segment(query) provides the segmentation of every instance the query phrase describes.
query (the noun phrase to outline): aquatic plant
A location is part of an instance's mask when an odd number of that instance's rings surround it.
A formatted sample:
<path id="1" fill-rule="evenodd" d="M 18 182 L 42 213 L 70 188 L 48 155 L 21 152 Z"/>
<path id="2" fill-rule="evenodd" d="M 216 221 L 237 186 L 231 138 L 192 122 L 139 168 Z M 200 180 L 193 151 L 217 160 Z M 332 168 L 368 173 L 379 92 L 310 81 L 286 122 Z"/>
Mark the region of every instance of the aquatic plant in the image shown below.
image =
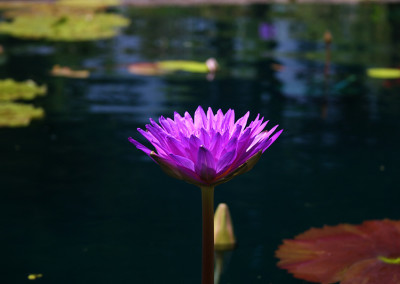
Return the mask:
<path id="1" fill-rule="evenodd" d="M 94 8 L 99 8 L 111 6 L 117 6 L 121 4 L 121 1 L 117 0 L 86 0 L 84 1 L 80 0 L 60 0 L 55 3 L 58 5 L 68 6 L 75 7 Z"/>
<path id="2" fill-rule="evenodd" d="M 289 271 L 294 277 L 313 282 L 323 283 L 360 284 L 398 284 L 400 277 L 400 221 L 382 220 L 380 221 L 366 221 L 360 225 L 341 224 L 336 226 L 326 226 L 322 228 L 313 228 L 301 234 L 290 240 L 285 240 L 276 252 L 276 256 L 280 259 L 278 266 Z"/>
<path id="3" fill-rule="evenodd" d="M 278 126 L 278 124 L 268 131 L 263 131 L 268 121 L 263 122 L 264 118 L 260 118 L 260 114 L 247 126 L 249 112 L 235 122 L 235 110 L 229 109 L 225 114 L 219 109 L 215 115 L 210 107 L 206 112 L 199 106 L 195 112 L 194 120 L 187 111 L 183 117 L 175 112 L 174 119 L 159 117 L 159 124 L 152 119 L 146 126 L 147 131 L 138 128 L 139 132 L 152 144 L 155 150 L 151 150 L 130 137 L 129 141 L 155 161 L 166 173 L 175 178 L 200 186 L 202 195 L 203 233 L 202 284 L 213 283 L 214 263 L 214 187 L 250 170 L 257 162 L 265 150 L 276 140 L 283 130 L 274 133 Z"/>
<path id="4" fill-rule="evenodd" d="M 0 127 L 17 127 L 28 126 L 32 119 L 36 119 L 44 117 L 44 112 L 42 108 L 36 108 L 30 104 L 23 104 L 11 102 L 0 102 Z"/>
<path id="5" fill-rule="evenodd" d="M 235 247 L 236 243 L 236 238 L 234 233 L 233 226 L 230 213 L 227 204 L 221 202 L 218 206 L 215 212 L 214 221 L 214 249 L 217 251 L 222 251 L 231 250 Z"/>
<path id="6" fill-rule="evenodd" d="M 45 85 L 41 86 L 37 85 L 34 81 L 30 80 L 23 82 L 17 82 L 12 79 L 5 79 L 0 81 L 0 101 L 20 100 L 30 100 L 34 98 L 39 95 L 43 95 L 46 93 L 47 89 Z"/>
<path id="7" fill-rule="evenodd" d="M 73 78 L 87 78 L 90 76 L 90 72 L 87 70 L 74 70 L 66 66 L 54 65 L 51 71 L 50 70 L 51 75 L 55 76 Z"/>
<path id="8" fill-rule="evenodd" d="M 218 69 L 218 64 L 214 58 L 209 58 L 206 62 L 202 62 L 183 60 L 170 60 L 154 62 L 143 62 L 133 63 L 128 65 L 128 71 L 131 73 L 141 75 L 159 75 L 171 73 L 181 71 L 193 73 L 205 73 L 214 72 Z"/>
<path id="9" fill-rule="evenodd" d="M 4 22 L 0 23 L 0 33 L 7 34 L 15 37 L 27 39 L 44 39 L 56 41 L 84 41 L 111 38 L 117 34 L 117 28 L 123 27 L 129 25 L 129 20 L 121 15 L 108 13 L 96 13 L 92 11 L 70 10 L 65 10 L 53 8 L 47 8 L 30 12 L 22 11 L 16 14 L 10 22 Z"/>
<path id="10" fill-rule="evenodd" d="M 368 69 L 367 70 L 367 75 L 372 78 L 383 79 L 396 79 L 400 78 L 400 69 L 390 68 L 370 68 Z"/>

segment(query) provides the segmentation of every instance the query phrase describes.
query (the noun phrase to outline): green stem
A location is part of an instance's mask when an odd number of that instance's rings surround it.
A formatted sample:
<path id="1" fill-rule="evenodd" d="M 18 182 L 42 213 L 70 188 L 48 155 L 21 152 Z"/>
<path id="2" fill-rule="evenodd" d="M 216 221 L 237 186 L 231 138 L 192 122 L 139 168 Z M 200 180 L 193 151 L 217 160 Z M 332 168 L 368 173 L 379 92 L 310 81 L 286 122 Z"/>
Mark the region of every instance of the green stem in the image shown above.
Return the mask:
<path id="1" fill-rule="evenodd" d="M 201 187 L 202 197 L 202 216 L 203 220 L 202 225 L 203 229 L 202 234 L 202 284 L 214 284 L 214 187 L 208 187 L 204 186 L 206 187 Z"/>

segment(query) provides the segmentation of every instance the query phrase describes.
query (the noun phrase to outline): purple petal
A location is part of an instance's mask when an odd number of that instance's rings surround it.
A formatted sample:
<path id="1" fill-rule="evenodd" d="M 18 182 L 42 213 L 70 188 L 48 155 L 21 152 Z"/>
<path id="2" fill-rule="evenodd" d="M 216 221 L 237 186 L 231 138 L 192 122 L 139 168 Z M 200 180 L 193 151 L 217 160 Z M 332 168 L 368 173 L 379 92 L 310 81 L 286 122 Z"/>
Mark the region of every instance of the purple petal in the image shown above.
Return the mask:
<path id="1" fill-rule="evenodd" d="M 182 156 L 184 152 L 182 151 L 184 150 L 181 143 L 176 139 L 171 136 L 167 136 L 166 139 L 171 154 L 181 155 Z"/>
<path id="2" fill-rule="evenodd" d="M 211 143 L 210 148 L 209 148 L 213 156 L 217 159 L 218 159 L 223 149 L 222 144 L 223 143 L 222 139 L 222 135 L 218 132 L 212 137 L 212 139 Z"/>
<path id="3" fill-rule="evenodd" d="M 213 129 L 214 127 L 214 115 L 212 110 L 210 106 L 207 111 L 207 130 Z"/>
<path id="4" fill-rule="evenodd" d="M 256 136 L 262 131 L 263 131 L 263 130 L 269 121 L 264 121 L 266 122 L 262 123 L 264 118 L 263 118 L 260 120 L 251 127 L 252 129 L 251 137 L 255 137 Z"/>
<path id="5" fill-rule="evenodd" d="M 198 150 L 201 144 L 202 143 L 200 139 L 193 135 L 191 135 L 189 139 L 189 143 L 188 147 L 189 149 L 190 159 L 195 162 L 197 161 L 197 156 Z"/>
<path id="6" fill-rule="evenodd" d="M 230 166 L 231 162 L 235 159 L 236 155 L 236 149 L 235 149 L 231 151 L 226 153 L 218 160 L 216 168 L 217 173 L 218 175 L 221 171 L 221 169 L 225 169 L 228 166 Z"/>
<path id="7" fill-rule="evenodd" d="M 137 149 L 141 150 L 146 153 L 146 154 L 150 156 L 151 150 L 146 147 L 132 138 L 133 137 L 129 137 L 128 139 L 131 143 L 135 145 Z"/>
<path id="8" fill-rule="evenodd" d="M 137 128 L 138 132 L 142 134 L 148 141 L 152 143 L 152 142 L 157 140 L 150 132 L 142 130 L 141 128 Z"/>
<path id="9" fill-rule="evenodd" d="M 157 140 L 161 146 L 162 145 L 164 147 L 166 146 L 165 141 L 166 136 L 167 136 L 165 131 L 163 131 L 161 127 L 155 127 L 152 125 L 147 124 L 146 127 L 148 131 L 155 139 L 152 140 Z M 142 133 L 144 136 L 144 131 Z"/>
<path id="10" fill-rule="evenodd" d="M 229 109 L 225 115 L 221 125 L 221 129 L 225 132 L 225 131 L 229 131 L 230 133 L 234 130 L 233 128 L 234 124 L 235 116 L 234 110 L 230 109 Z"/>
<path id="11" fill-rule="evenodd" d="M 231 137 L 229 139 L 239 138 L 240 133 L 241 135 L 242 130 L 242 126 L 240 125 L 236 125 L 235 130 L 232 134 L 231 132 Z"/>
<path id="12" fill-rule="evenodd" d="M 263 152 L 277 139 L 283 131 L 283 129 L 281 130 L 276 133 L 269 139 L 270 143 L 263 149 Z"/>
<path id="13" fill-rule="evenodd" d="M 223 113 L 221 109 L 220 108 L 217 112 L 217 113 L 214 118 L 215 120 L 214 125 L 214 129 L 215 129 L 220 132 L 221 132 L 221 127 L 222 129 L 221 125 L 223 121 L 224 117 Z"/>
<path id="14" fill-rule="evenodd" d="M 259 125 L 260 121 L 259 118 L 260 114 L 257 114 L 257 116 L 254 120 L 250 122 L 249 126 L 250 128 L 254 128 L 256 126 L 254 125 Z"/>
<path id="15" fill-rule="evenodd" d="M 195 113 L 194 119 L 194 123 L 195 129 L 199 129 L 208 126 L 206 125 L 207 119 L 207 118 L 205 114 L 203 109 L 202 109 L 200 105 L 196 110 Z"/>
<path id="16" fill-rule="evenodd" d="M 168 121 L 162 116 L 160 116 L 159 121 L 160 124 L 164 130 L 165 131 L 171 134 L 172 133 L 174 133 L 175 129 L 173 129 Z"/>
<path id="17" fill-rule="evenodd" d="M 184 122 L 187 128 L 190 133 L 193 133 L 195 129 L 193 120 L 189 113 L 187 112 L 185 112 L 184 117 Z"/>
<path id="18" fill-rule="evenodd" d="M 248 118 L 249 118 L 250 112 L 247 112 L 246 114 L 237 121 L 235 125 L 241 125 L 242 127 L 243 130 L 246 126 Z"/>
<path id="19" fill-rule="evenodd" d="M 222 155 L 224 155 L 224 154 L 233 150 L 237 151 L 236 150 L 237 146 L 237 140 L 238 142 L 237 138 L 232 138 L 234 139 L 230 139 L 223 149 L 222 151 Z"/>
<path id="20" fill-rule="evenodd" d="M 284 130 L 280 130 L 271 137 L 272 138 L 260 140 L 257 144 L 250 149 L 248 151 L 248 155 L 251 156 L 255 154 L 257 152 L 262 151 L 262 153 L 277 139 L 282 132 Z"/>
<path id="21" fill-rule="evenodd" d="M 174 121 L 176 125 L 176 130 L 179 132 L 181 132 L 188 136 L 190 131 L 188 129 L 187 125 L 185 123 L 185 119 L 180 116 L 176 111 L 174 114 Z"/>
<path id="22" fill-rule="evenodd" d="M 194 164 L 192 161 L 182 156 L 178 155 L 170 154 L 170 156 L 178 165 L 194 172 L 195 169 Z"/>
<path id="23" fill-rule="evenodd" d="M 151 156 L 160 166 L 166 173 L 173 177 L 184 180 L 190 183 L 197 184 L 202 184 L 203 182 L 196 173 L 193 172 L 193 171 L 181 166 L 179 163 L 169 156 L 167 157 L 163 157 L 159 156 L 153 152 L 152 151 Z"/>
<path id="24" fill-rule="evenodd" d="M 267 130 L 266 134 L 268 137 L 277 129 L 279 125 L 276 125 L 268 131 Z"/>
<path id="25" fill-rule="evenodd" d="M 261 143 L 271 135 L 276 129 L 279 125 L 277 125 L 268 131 L 265 131 L 254 137 L 253 141 L 249 147 L 248 147 L 247 151 L 252 148 L 259 143 Z"/>
<path id="26" fill-rule="evenodd" d="M 203 145 L 207 148 L 209 148 L 211 138 L 210 137 L 207 131 L 203 128 L 201 128 L 200 131 L 200 140 L 202 141 L 202 145 Z"/>
<path id="27" fill-rule="evenodd" d="M 195 169 L 196 173 L 204 180 L 209 181 L 216 177 L 214 176 L 216 175 L 214 158 L 209 150 L 202 146 L 201 145 L 198 151 L 197 161 L 195 164 Z"/>
<path id="28" fill-rule="evenodd" d="M 251 134 L 251 129 L 249 128 L 248 127 L 240 137 L 238 140 L 237 147 L 237 152 L 239 156 L 244 152 L 246 151 L 249 145 L 250 143 L 251 145 L 251 140 L 249 139 Z"/>

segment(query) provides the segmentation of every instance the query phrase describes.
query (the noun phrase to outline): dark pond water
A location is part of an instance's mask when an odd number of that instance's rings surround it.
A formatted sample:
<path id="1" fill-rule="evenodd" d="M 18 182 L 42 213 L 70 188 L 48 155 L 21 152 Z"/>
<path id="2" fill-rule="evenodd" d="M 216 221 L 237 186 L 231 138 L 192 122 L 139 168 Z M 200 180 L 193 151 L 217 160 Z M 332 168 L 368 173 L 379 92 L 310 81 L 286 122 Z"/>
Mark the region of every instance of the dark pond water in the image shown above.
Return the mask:
<path id="1" fill-rule="evenodd" d="M 25 283 L 29 273 L 43 273 L 40 283 L 200 283 L 201 245 L 201 214 L 200 189 L 167 176 L 141 152 L 127 141 L 128 136 L 140 137 L 136 127 L 143 127 L 150 117 L 171 116 L 173 111 L 193 113 L 198 105 L 226 109 L 234 108 L 238 117 L 250 110 L 252 119 L 260 112 L 274 124 L 280 124 L 285 131 L 252 171 L 218 187 L 215 194 L 216 203 L 224 202 L 229 205 L 238 241 L 238 248 L 229 254 L 220 283 L 268 283 L 281 284 L 302 283 L 276 267 L 274 252 L 284 238 L 291 238 L 309 228 L 374 219 L 399 219 L 400 81 L 372 79 L 365 74 L 368 67 L 400 67 L 400 5 L 276 5 L 139 8 L 122 8 L 117 10 L 131 19 L 131 25 L 115 38 L 98 42 L 70 43 L 16 40 L 2 35 L 0 39 L 6 51 L 0 70 L 0 78 L 30 79 L 47 84 L 49 91 L 46 97 L 34 100 L 34 105 L 45 108 L 46 118 L 33 122 L 28 128 L 0 129 L 0 199 L 1 283 Z M 144 76 L 129 74 L 125 65 L 136 62 L 175 59 L 203 61 L 210 57 L 216 57 L 221 67 L 214 80 L 207 80 L 205 74 L 180 73 L 161 76 Z M 49 71 L 54 64 L 91 69 L 93 75 L 87 79 L 50 78 Z M 333 35 L 330 77 L 324 76 L 325 54 L 323 35 L 328 29 Z"/>

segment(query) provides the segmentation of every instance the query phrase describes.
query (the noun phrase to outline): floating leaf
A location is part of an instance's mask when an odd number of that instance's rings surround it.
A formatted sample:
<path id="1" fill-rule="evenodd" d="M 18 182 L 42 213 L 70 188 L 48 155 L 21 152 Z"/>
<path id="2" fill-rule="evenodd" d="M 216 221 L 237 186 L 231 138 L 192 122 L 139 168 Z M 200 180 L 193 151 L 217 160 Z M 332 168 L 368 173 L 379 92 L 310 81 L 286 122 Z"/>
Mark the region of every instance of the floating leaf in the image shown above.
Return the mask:
<path id="1" fill-rule="evenodd" d="M 53 76 L 57 76 L 73 78 L 88 78 L 90 74 L 91 73 L 87 70 L 72 70 L 72 69 L 68 67 L 63 67 L 58 65 L 54 65 L 51 71 L 51 73 Z"/>
<path id="2" fill-rule="evenodd" d="M 206 73 L 210 72 L 207 66 L 204 62 L 188 61 L 180 60 L 173 60 L 169 61 L 162 61 L 158 62 L 159 68 L 166 71 L 166 72 L 170 72 L 183 71 L 195 73 Z"/>
<path id="3" fill-rule="evenodd" d="M 297 278 L 303 279 L 308 281 L 328 284 L 338 282 L 342 284 L 398 284 L 400 279 L 400 225 L 400 221 L 384 220 L 380 221 L 367 221 L 360 225 L 343 224 L 336 226 L 328 226 L 318 229 L 313 228 L 299 235 L 292 240 L 285 240 L 276 252 L 276 256 L 280 259 L 278 266 L 287 270 Z"/>
<path id="4" fill-rule="evenodd" d="M 38 86 L 34 81 L 30 80 L 23 82 L 17 82 L 11 79 L 7 79 L 3 80 L 0 80 L 0 101 L 5 101 L 22 99 L 25 100 L 30 100 L 34 98 L 39 95 L 44 95 L 47 90 L 46 86 Z"/>
<path id="5" fill-rule="evenodd" d="M 41 118 L 44 116 L 44 112 L 42 108 L 36 108 L 32 105 L 28 104 L 24 104 L 8 102 L 0 103 L 0 127 L 19 127 L 28 126 L 31 120 Z"/>
<path id="6" fill-rule="evenodd" d="M 138 62 L 140 63 L 136 63 L 130 64 L 128 66 L 128 71 L 131 73 L 141 75 L 160 75 L 165 73 L 166 72 L 160 69 L 158 64 L 157 63 L 143 62 Z"/>
<path id="7" fill-rule="evenodd" d="M 39 278 L 41 278 L 44 276 L 41 274 L 30 274 L 27 276 L 28 280 L 35 280 Z"/>
<path id="8" fill-rule="evenodd" d="M 369 68 L 371 69 L 367 69 L 367 74 L 369 77 L 381 79 L 395 79 L 400 78 L 400 69 L 388 68 Z"/>
<path id="9" fill-rule="evenodd" d="M 193 73 L 208 73 L 212 71 L 216 71 L 218 65 L 215 59 L 210 58 L 205 62 L 190 61 L 180 60 L 176 60 L 160 61 L 152 63 L 148 62 L 143 62 L 135 63 L 128 65 L 128 71 L 135 74 L 144 75 L 159 75 L 181 71 Z"/>
<path id="10" fill-rule="evenodd" d="M 42 5 L 41 8 L 33 9 L 23 9 L 9 14 L 13 19 L 9 22 L 4 22 L 0 23 L 0 33 L 7 34 L 18 38 L 35 39 L 45 39 L 59 41 L 84 41 L 111 38 L 117 34 L 117 28 L 127 26 L 130 21 L 126 18 L 117 14 L 107 13 L 96 13 L 91 10 L 65 9 L 52 5 Z"/>
<path id="11" fill-rule="evenodd" d="M 81 7 L 98 8 L 112 6 L 117 6 L 121 4 L 121 1 L 117 0 L 68 0 L 60 0 L 55 3 L 58 5 L 70 6 L 75 7 Z"/>

